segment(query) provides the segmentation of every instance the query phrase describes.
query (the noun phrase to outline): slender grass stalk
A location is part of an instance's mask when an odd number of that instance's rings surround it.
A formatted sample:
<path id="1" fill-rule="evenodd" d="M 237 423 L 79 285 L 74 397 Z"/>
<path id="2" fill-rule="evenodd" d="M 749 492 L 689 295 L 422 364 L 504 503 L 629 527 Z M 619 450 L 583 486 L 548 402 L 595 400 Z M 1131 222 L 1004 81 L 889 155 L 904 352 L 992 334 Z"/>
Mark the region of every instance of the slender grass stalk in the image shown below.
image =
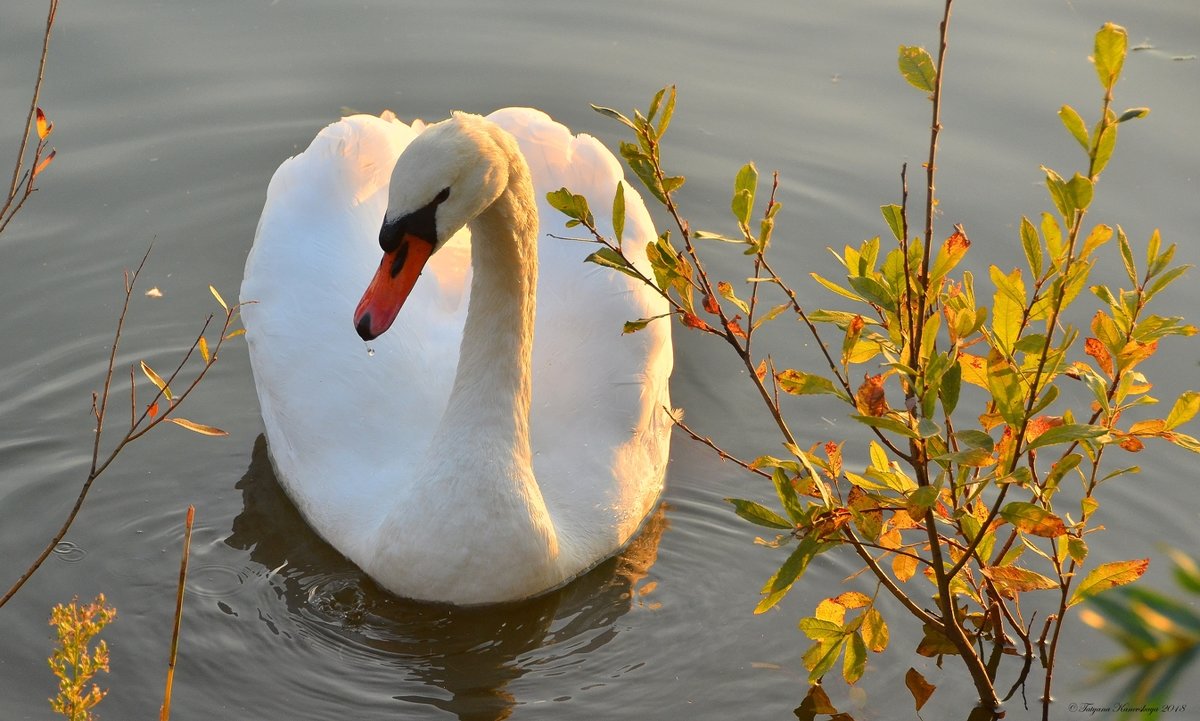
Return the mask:
<path id="1" fill-rule="evenodd" d="M 160 711 L 160 721 L 169 721 L 172 693 L 185 591 L 191 539 L 195 513 L 195 506 L 189 505 L 186 516 L 183 546 L 173 624 L 172 638 L 170 647 L 164 695 L 164 701 Z"/>

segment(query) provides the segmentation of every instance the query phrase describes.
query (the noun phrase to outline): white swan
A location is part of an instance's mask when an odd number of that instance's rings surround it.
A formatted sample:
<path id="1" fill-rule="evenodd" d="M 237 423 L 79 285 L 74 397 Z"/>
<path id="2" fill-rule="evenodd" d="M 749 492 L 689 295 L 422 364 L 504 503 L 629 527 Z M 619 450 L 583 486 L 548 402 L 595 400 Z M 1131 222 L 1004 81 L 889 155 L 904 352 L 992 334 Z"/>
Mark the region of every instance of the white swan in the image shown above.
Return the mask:
<path id="1" fill-rule="evenodd" d="M 465 605 L 522 599 L 561 585 L 618 551 L 634 534 L 661 492 L 669 444 L 668 381 L 673 361 L 668 320 L 623 337 L 622 322 L 668 312 L 660 296 L 623 275 L 583 261 L 596 246 L 545 237 L 574 234 L 545 202 L 545 192 L 566 186 L 599 202 L 611 199 L 622 171 L 610 152 L 588 135 L 575 136 L 540 111 L 510 107 L 484 117 L 459 113 L 439 124 L 406 126 L 393 117 L 353 116 L 325 128 L 305 152 L 284 162 L 271 181 L 241 290 L 246 337 L 272 459 L 281 484 L 314 529 L 386 589 L 409 598 Z M 643 247 L 656 236 L 642 200 L 627 185 L 624 248 L 649 275 Z"/>

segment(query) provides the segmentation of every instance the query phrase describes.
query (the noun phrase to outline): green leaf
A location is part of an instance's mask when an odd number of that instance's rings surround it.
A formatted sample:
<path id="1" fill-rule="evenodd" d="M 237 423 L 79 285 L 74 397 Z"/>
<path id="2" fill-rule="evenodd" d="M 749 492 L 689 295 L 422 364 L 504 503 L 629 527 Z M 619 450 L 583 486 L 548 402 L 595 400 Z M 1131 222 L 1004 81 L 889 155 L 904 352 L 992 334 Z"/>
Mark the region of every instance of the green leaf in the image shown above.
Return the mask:
<path id="1" fill-rule="evenodd" d="M 844 396 L 844 391 L 837 389 L 831 381 L 825 377 L 790 369 L 775 374 L 781 389 L 790 394 L 797 395 L 826 394 Z"/>
<path id="2" fill-rule="evenodd" d="M 798 622 L 798 628 L 809 638 L 816 641 L 839 639 L 846 634 L 846 630 L 840 625 L 832 621 L 816 617 L 805 617 Z"/>
<path id="3" fill-rule="evenodd" d="M 1171 430 L 1191 420 L 1200 410 L 1200 394 L 1195 391 L 1187 391 L 1177 399 L 1165 421 L 1165 430 Z"/>
<path id="4" fill-rule="evenodd" d="M 610 248 L 604 247 L 587 256 L 584 261 L 614 269 L 631 277 L 640 279 L 639 275 L 624 256 Z"/>
<path id="5" fill-rule="evenodd" d="M 903 232 L 904 227 L 903 210 L 901 206 L 893 204 L 880 206 L 881 213 L 892 232 L 896 240 L 903 241 Z"/>
<path id="6" fill-rule="evenodd" d="M 1020 231 L 1020 236 L 1025 255 L 1035 279 L 1042 274 L 1043 260 L 1040 239 L 1036 229 L 1027 217 L 1022 216 Z"/>
<path id="7" fill-rule="evenodd" d="M 1008 425 L 1019 428 L 1024 416 L 1024 390 L 1019 376 L 1013 368 L 1001 359 L 988 363 L 987 378 L 988 389 L 997 405 L 997 409 Z"/>
<path id="8" fill-rule="evenodd" d="M 764 586 L 762 592 L 765 596 L 755 608 L 754 613 L 760 614 L 768 610 L 780 601 L 790 588 L 803 574 L 812 558 L 836 544 L 821 543 L 807 537 L 800 540 L 797 547 Z"/>
<path id="9" fill-rule="evenodd" d="M 605 116 L 618 121 L 630 128 L 636 130 L 635 124 L 625 116 L 619 112 L 611 108 L 591 104 L 592 109 Z"/>
<path id="10" fill-rule="evenodd" d="M 811 277 L 823 286 L 834 293 L 854 301 L 865 302 L 866 299 L 826 279 L 815 272 L 810 272 Z"/>
<path id="11" fill-rule="evenodd" d="M 1150 109 L 1146 107 L 1139 107 L 1137 108 L 1131 108 L 1126 110 L 1118 117 L 1117 122 L 1122 123 L 1134 119 L 1145 117 L 1149 114 Z"/>
<path id="12" fill-rule="evenodd" d="M 1091 571 L 1079 585 L 1068 603 L 1068 607 L 1072 606 L 1087 598 L 1112 588 L 1130 583 L 1141 577 L 1149 566 L 1149 558 L 1145 559 L 1111 562 L 1099 566 Z"/>
<path id="13" fill-rule="evenodd" d="M 990 277 L 997 289 L 993 299 L 992 318 L 992 328 L 998 347 L 1006 356 L 1011 357 L 1014 351 L 1014 346 L 1021 333 L 1025 307 L 1025 289 L 1019 269 L 1014 269 L 1011 274 L 1006 275 L 994 264 L 990 269 Z"/>
<path id="14" fill-rule="evenodd" d="M 853 684 L 860 680 L 865 670 L 867 658 L 866 647 L 861 632 L 856 632 L 849 635 L 845 651 L 843 666 L 843 678 L 849 684 Z"/>
<path id="15" fill-rule="evenodd" d="M 739 170 L 736 176 L 731 204 L 731 209 L 740 226 L 748 226 L 751 217 L 758 180 L 758 172 L 753 163 L 748 163 Z"/>
<path id="16" fill-rule="evenodd" d="M 1085 124 L 1081 116 L 1070 105 L 1063 105 L 1058 113 L 1065 127 L 1078 142 L 1086 152 L 1090 150 L 1088 132 Z"/>
<path id="17" fill-rule="evenodd" d="M 723 499 L 732 504 L 736 514 L 745 520 L 760 526 L 778 529 L 791 530 L 795 528 L 795 524 L 788 521 L 769 509 L 754 501 L 732 498 Z"/>
<path id="18" fill-rule="evenodd" d="M 624 183 L 618 180 L 613 200 L 612 211 L 612 224 L 614 237 L 619 246 L 622 240 L 626 213 L 625 208 Z"/>
<path id="19" fill-rule="evenodd" d="M 798 524 L 805 519 L 805 515 L 803 505 L 786 471 L 781 468 L 776 468 L 771 476 L 782 506 L 792 521 Z"/>
<path id="20" fill-rule="evenodd" d="M 906 504 L 906 509 L 911 518 L 918 519 L 923 518 L 932 507 L 936 504 L 938 497 L 938 490 L 932 486 L 923 486 L 914 491 L 908 498 Z"/>
<path id="21" fill-rule="evenodd" d="M 949 416 L 954 412 L 960 396 L 962 381 L 962 366 L 956 362 L 951 365 L 942 376 L 939 394 L 942 401 L 945 414 Z"/>
<path id="22" fill-rule="evenodd" d="M 1069 556 L 1078 563 L 1083 563 L 1088 555 L 1088 548 L 1085 541 L 1080 537 L 1068 537 L 1067 544 L 1067 551 Z"/>
<path id="23" fill-rule="evenodd" d="M 662 108 L 658 123 L 657 134 L 660 138 L 664 135 L 671 121 L 675 107 L 676 101 L 676 88 L 673 84 L 666 88 L 666 101 Z"/>
<path id="24" fill-rule="evenodd" d="M 1127 51 L 1127 34 L 1124 28 L 1109 22 L 1102 26 L 1095 37 L 1093 60 L 1101 86 L 1107 90 L 1112 89 L 1119 77 Z"/>
<path id="25" fill-rule="evenodd" d="M 932 93 L 935 89 L 937 76 L 931 55 L 924 48 L 917 46 L 906 46 L 900 45 L 898 55 L 898 64 L 901 74 L 910 84 L 919 89 Z"/>
<path id="26" fill-rule="evenodd" d="M 863 424 L 883 430 L 887 430 L 907 437 L 916 439 L 920 437 L 915 431 L 905 424 L 893 418 L 884 416 L 870 416 L 851 414 L 851 418 Z"/>
<path id="27" fill-rule="evenodd" d="M 661 315 L 629 321 L 626 321 L 623 325 L 623 334 L 630 334 L 644 329 L 648 324 L 657 319 L 669 316 L 670 312 Z"/>
<path id="28" fill-rule="evenodd" d="M 1093 175 L 1098 176 L 1107 165 L 1114 151 L 1118 133 L 1117 124 L 1113 123 L 1098 126 L 1097 131 L 1098 135 L 1094 160 L 1092 166 Z"/>
<path id="29" fill-rule="evenodd" d="M 1190 269 L 1191 265 L 1181 265 L 1171 269 L 1156 278 L 1154 282 L 1149 286 L 1146 292 L 1146 300 L 1148 301 L 1160 292 Z"/>
<path id="30" fill-rule="evenodd" d="M 594 220 L 585 197 L 581 195 L 574 194 L 568 189 L 564 187 L 546 194 L 547 201 L 552 207 L 573 220 L 583 223 L 590 227 L 594 227 Z"/>
<path id="31" fill-rule="evenodd" d="M 1064 424 L 1046 430 L 1026 446 L 1026 450 L 1032 450 L 1041 447 L 1099 437 L 1107 433 L 1107 429 L 1101 426 L 1082 424 Z"/>
<path id="32" fill-rule="evenodd" d="M 1002 508 L 1000 514 L 1004 519 L 1023 532 L 1047 538 L 1053 538 L 1066 533 L 1066 528 L 1061 518 L 1054 514 L 1034 504 L 1023 502 L 1010 502 Z"/>

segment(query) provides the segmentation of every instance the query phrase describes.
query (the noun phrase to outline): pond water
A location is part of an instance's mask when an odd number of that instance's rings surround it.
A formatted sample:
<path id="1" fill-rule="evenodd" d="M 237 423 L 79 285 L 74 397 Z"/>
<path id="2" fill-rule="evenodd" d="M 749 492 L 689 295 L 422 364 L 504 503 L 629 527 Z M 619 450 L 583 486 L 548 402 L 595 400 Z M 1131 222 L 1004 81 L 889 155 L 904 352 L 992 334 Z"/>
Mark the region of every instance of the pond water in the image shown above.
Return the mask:
<path id="1" fill-rule="evenodd" d="M 836 272 L 826 250 L 886 232 L 876 208 L 897 200 L 901 162 L 916 168 L 925 154 L 928 105 L 896 75 L 898 44 L 934 44 L 939 3 L 623 0 L 602 3 L 361 0 L 110 0 L 62 4 L 41 103 L 55 123 L 57 158 L 33 200 L 0 240 L 0 578 L 6 588 L 62 520 L 85 475 L 91 439 L 89 396 L 98 386 L 121 296 L 121 274 L 155 241 L 142 288 L 159 287 L 162 298 L 136 297 L 117 363 L 165 366 L 188 346 L 212 305 L 208 283 L 234 298 L 269 178 L 279 163 L 347 109 L 437 120 L 453 108 L 481 112 L 508 105 L 532 105 L 615 148 L 621 129 L 587 106 L 642 107 L 661 84 L 676 83 L 680 100 L 665 153 L 689 180 L 680 196 L 696 227 L 724 228 L 733 173 L 747 159 L 783 175 L 776 261 L 786 276 Z M 720 500 L 728 495 L 770 499 L 772 490 L 677 436 L 663 507 L 631 549 L 569 587 L 529 603 L 472 612 L 413 605 L 386 597 L 301 522 L 270 474 L 245 347 L 234 341 L 185 415 L 230 431 L 216 440 L 169 427 L 132 447 L 98 482 L 70 536 L 71 552 L 55 557 L 0 614 L 0 706 L 6 719 L 47 718 L 50 605 L 104 591 L 121 616 L 106 632 L 114 663 L 101 713 L 107 718 L 152 718 L 161 702 L 184 509 L 194 503 L 198 516 L 174 700 L 176 718 L 645 719 L 788 718 L 805 693 L 804 640 L 794 623 L 859 568 L 846 554 L 824 556 L 776 612 L 752 616 L 758 588 L 782 559 Z M 1018 265 L 1017 220 L 1047 208 L 1039 164 L 1073 173 L 1081 157 L 1054 114 L 1067 101 L 1094 118 L 1101 94 L 1087 58 L 1095 28 L 1110 19 L 1153 48 L 1130 54 L 1116 106 L 1151 106 L 1149 118 L 1124 126 L 1116 158 L 1101 183 L 1092 219 L 1121 225 L 1141 244 L 1155 227 L 1180 246 L 1177 262 L 1200 262 L 1199 62 L 1200 18 L 1194 0 L 961 2 L 953 21 L 941 161 L 941 228 L 964 222 L 974 242 L 973 268 Z M 1194 460 L 1181 450 L 1156 448 L 1138 461 L 1146 470 L 1110 489 L 1090 561 L 1159 556 L 1161 542 L 1194 552 L 1200 545 Z M 678 334 L 673 396 L 696 426 L 746 455 L 776 450 L 776 442 L 737 371 L 715 342 Z M 891 651 L 873 659 L 854 700 L 833 680 L 830 695 L 859 719 L 908 717 L 904 672 L 914 664 L 939 688 L 924 718 L 964 718 L 972 693 L 962 671 L 910 655 L 920 630 L 894 622 Z M 11 0 L 0 12 L 0 160 L 13 152 L 36 63 L 45 8 L 39 0 Z M 1105 702 L 1114 690 L 1087 686 L 1088 661 L 1116 651 L 1074 619 L 1058 680 L 1056 718 L 1069 718 L 1068 702 Z M 1146 367 L 1164 399 L 1197 385 L 1197 345 L 1176 339 Z M 806 443 L 853 433 L 834 406 L 794 406 Z M 815 348 L 792 332 L 774 341 L 795 366 L 811 365 Z M 1163 299 L 1174 312 L 1199 307 L 1200 287 L 1189 281 Z M 1194 669 L 1173 701 L 1200 712 Z M 712 265 L 717 276 L 737 278 L 740 255 L 728 252 Z M 798 282 L 808 307 L 829 302 L 823 292 Z M 1166 587 L 1169 566 L 1159 559 L 1146 581 Z M 1117 279 L 1120 263 L 1111 254 L 1100 277 Z M 1016 700 L 1009 718 L 1033 717 Z M 847 586 L 872 591 L 862 576 Z"/>

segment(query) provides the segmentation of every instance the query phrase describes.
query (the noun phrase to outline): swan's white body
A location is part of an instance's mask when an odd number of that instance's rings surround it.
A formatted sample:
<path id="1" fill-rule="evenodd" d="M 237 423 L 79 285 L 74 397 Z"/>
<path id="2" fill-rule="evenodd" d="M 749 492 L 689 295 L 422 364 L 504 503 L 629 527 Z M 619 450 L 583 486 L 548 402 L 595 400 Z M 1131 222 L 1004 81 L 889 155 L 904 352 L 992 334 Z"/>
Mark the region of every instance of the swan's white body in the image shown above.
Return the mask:
<path id="1" fill-rule="evenodd" d="M 241 290 L 246 335 L 272 459 L 281 483 L 314 530 L 390 591 L 407 597 L 465 605 L 525 598 L 563 584 L 619 550 L 634 534 L 661 492 L 669 442 L 668 381 L 673 362 L 669 323 L 665 320 L 623 337 L 622 322 L 668 312 L 661 297 L 622 274 L 583 261 L 594 245 L 546 237 L 575 234 L 545 202 L 546 192 L 565 186 L 597 202 L 611 199 L 622 172 L 613 156 L 591 136 L 575 136 L 537 110 L 508 108 L 487 117 L 459 115 L 441 124 L 411 128 L 392 117 L 354 116 L 325 128 L 305 152 L 283 163 L 272 180 Z M 442 238 L 389 332 L 365 344 L 355 333 L 355 306 L 381 262 L 380 224 L 432 198 L 445 185 L 450 199 L 437 207 L 439 235 L 470 226 L 450 239 Z M 648 275 L 643 246 L 656 236 L 641 199 L 627 185 L 624 248 Z M 425 135 L 397 165 L 397 158 L 420 133 Z"/>

